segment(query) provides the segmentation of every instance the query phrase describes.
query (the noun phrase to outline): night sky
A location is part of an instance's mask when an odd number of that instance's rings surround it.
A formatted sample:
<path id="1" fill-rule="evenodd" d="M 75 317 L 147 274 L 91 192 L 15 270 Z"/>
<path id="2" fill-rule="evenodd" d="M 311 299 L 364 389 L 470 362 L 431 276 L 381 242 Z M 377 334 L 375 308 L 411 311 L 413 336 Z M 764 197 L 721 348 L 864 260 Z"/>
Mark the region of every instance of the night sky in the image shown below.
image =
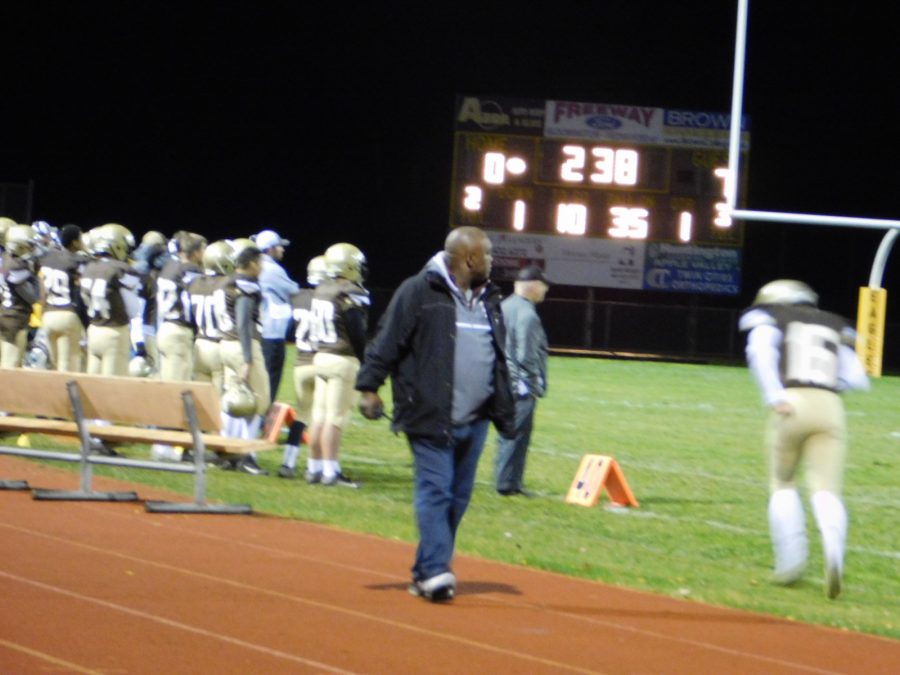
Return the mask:
<path id="1" fill-rule="evenodd" d="M 270 226 L 293 240 L 284 263 L 300 279 L 308 259 L 337 240 L 354 242 L 369 255 L 372 287 L 390 287 L 417 270 L 441 244 L 447 230 L 455 94 L 459 93 L 617 103 L 696 110 L 730 110 L 736 2 L 727 0 L 675 3 L 641 1 L 522 3 L 368 3 L 234 2 L 19 2 L 3 6 L 0 46 L 3 66 L 1 182 L 35 181 L 34 218 L 89 227 L 114 220 L 135 231 L 190 229 L 215 238 L 244 236 Z M 744 113 L 751 117 L 749 208 L 900 219 L 896 137 L 898 42 L 891 27 L 860 4 L 825 7 L 821 2 L 763 3 L 751 2 Z M 854 314 L 857 286 L 864 285 L 882 232 L 750 223 L 747 234 L 744 298 L 703 298 L 712 304 L 744 303 L 761 281 L 793 275 L 813 283 L 836 309 Z M 900 275 L 890 267 L 884 286 L 896 285 Z"/>

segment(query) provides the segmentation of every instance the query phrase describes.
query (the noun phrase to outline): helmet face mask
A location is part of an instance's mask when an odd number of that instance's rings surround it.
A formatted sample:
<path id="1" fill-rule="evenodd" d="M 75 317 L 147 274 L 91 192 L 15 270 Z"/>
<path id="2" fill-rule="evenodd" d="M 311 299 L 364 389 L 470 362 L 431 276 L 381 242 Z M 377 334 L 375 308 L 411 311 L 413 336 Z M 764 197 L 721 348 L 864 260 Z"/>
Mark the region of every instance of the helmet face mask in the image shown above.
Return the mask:
<path id="1" fill-rule="evenodd" d="M 231 274 L 234 270 L 234 259 L 235 255 L 234 250 L 231 245 L 224 241 L 217 241 L 208 245 L 205 250 L 203 256 L 203 266 L 208 272 L 212 272 L 217 275 L 226 275 Z"/>
<path id="2" fill-rule="evenodd" d="M 803 282 L 789 279 L 780 279 L 768 283 L 760 288 L 754 300 L 753 305 L 806 305 L 816 307 L 818 303 L 818 296 L 812 288 Z"/>
<path id="3" fill-rule="evenodd" d="M 360 249 L 350 243 L 338 243 L 331 246 L 325 251 L 324 258 L 327 275 L 332 278 L 343 278 L 360 284 L 365 281 L 368 272 L 367 261 L 365 256 Z"/>

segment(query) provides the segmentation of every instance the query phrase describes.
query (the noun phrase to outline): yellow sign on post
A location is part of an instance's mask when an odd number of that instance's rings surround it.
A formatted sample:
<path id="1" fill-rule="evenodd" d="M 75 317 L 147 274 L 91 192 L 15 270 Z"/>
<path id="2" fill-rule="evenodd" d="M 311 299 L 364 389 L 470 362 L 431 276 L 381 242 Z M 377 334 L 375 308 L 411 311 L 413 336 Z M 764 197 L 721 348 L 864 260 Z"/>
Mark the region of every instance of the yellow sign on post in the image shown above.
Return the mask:
<path id="1" fill-rule="evenodd" d="M 882 367 L 887 297 L 886 288 L 861 287 L 859 293 L 859 301 L 857 323 L 858 340 L 856 350 L 868 374 L 873 377 L 880 377 L 882 373 Z"/>

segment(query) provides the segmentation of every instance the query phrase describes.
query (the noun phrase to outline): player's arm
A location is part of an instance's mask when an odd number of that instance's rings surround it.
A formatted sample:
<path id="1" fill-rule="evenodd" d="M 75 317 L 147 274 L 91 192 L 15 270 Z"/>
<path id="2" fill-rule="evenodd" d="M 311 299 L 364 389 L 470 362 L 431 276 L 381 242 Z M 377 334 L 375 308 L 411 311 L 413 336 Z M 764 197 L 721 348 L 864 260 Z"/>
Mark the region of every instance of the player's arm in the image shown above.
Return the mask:
<path id="1" fill-rule="evenodd" d="M 760 324 L 750 331 L 747 339 L 746 354 L 749 367 L 759 387 L 765 402 L 780 412 L 790 412 L 783 407 L 787 404 L 785 392 L 779 373 L 779 347 L 783 339 L 781 332 L 774 325 L 766 324 Z"/>
<path id="2" fill-rule="evenodd" d="M 241 294 L 235 300 L 235 316 L 236 330 L 241 347 L 244 364 L 240 376 L 245 382 L 248 378 L 252 361 L 253 318 L 256 302 L 254 298 L 245 294 Z"/>

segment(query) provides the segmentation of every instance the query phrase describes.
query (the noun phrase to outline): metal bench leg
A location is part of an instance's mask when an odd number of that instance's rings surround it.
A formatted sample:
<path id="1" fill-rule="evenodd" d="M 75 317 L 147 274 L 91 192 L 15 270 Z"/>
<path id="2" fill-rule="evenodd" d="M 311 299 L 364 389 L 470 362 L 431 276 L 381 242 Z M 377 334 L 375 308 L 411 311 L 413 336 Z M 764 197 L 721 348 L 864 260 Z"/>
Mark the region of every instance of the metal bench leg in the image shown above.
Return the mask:
<path id="1" fill-rule="evenodd" d="M 92 468 L 89 458 L 91 444 L 77 381 L 67 382 L 67 387 L 75 419 L 78 426 L 81 448 L 80 471 L 80 489 L 76 491 L 70 491 L 43 489 L 36 489 L 32 491 L 33 499 L 40 500 L 104 501 L 128 502 L 137 501 L 138 497 L 134 491 L 120 492 L 97 492 L 92 489 Z"/>
<path id="2" fill-rule="evenodd" d="M 194 501 L 190 503 L 180 503 L 157 501 L 145 501 L 146 511 L 162 513 L 198 513 L 221 514 L 252 514 L 252 509 L 249 505 L 241 504 L 209 504 L 205 502 L 206 480 L 206 470 L 205 447 L 197 418 L 195 403 L 191 391 L 183 391 L 182 396 L 186 418 L 193 437 L 194 467 L 195 480 L 194 485 Z"/>

